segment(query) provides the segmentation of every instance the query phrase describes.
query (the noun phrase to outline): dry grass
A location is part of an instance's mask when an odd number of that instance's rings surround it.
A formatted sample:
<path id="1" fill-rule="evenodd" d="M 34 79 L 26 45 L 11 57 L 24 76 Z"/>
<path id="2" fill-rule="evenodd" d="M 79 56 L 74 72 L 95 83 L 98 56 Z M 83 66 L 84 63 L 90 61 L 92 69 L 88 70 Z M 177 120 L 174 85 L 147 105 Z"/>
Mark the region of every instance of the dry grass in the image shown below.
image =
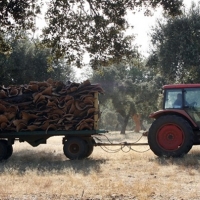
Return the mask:
<path id="1" fill-rule="evenodd" d="M 115 153 L 109 153 L 105 152 L 99 147 L 95 147 L 93 154 L 87 159 L 80 161 L 70 161 L 64 155 L 62 149 L 62 138 L 56 137 L 48 140 L 48 144 L 39 146 L 35 148 L 26 143 L 16 143 L 14 146 L 14 152 L 11 158 L 7 161 L 0 164 L 0 199 L 52 199 L 116 199 L 136 199 L 140 200 L 151 199 L 176 199 L 180 200 L 185 199 L 200 199 L 199 180 L 200 182 L 200 148 L 196 145 L 184 158 L 176 159 L 162 159 L 157 157 L 150 151 L 143 153 L 139 153 L 132 151 L 126 153 L 122 151 Z M 110 133 L 109 138 L 113 141 L 117 142 L 125 140 L 127 141 L 136 140 L 141 135 L 131 133 L 125 136 L 117 134 Z M 148 149 L 148 146 L 132 147 L 139 151 L 144 151 Z M 124 151 L 130 150 L 125 147 Z M 116 149 L 119 147 L 114 147 L 111 149 Z"/>

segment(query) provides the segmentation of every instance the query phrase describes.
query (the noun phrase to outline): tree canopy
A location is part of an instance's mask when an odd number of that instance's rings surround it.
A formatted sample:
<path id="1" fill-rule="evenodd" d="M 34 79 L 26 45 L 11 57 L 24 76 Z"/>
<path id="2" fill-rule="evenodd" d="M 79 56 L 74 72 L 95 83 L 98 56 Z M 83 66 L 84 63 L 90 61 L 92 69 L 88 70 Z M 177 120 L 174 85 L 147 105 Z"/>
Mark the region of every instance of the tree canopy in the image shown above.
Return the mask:
<path id="1" fill-rule="evenodd" d="M 43 49 L 37 48 L 37 41 L 33 42 L 26 38 L 27 39 L 16 40 L 10 41 L 10 47 L 12 48 L 12 52 L 9 57 L 1 53 L 0 54 L 0 70 L 1 68 L 0 75 L 1 79 L 0 80 L 0 85 L 20 84 L 27 83 L 32 80 L 39 81 L 43 81 L 49 78 L 56 80 L 69 80 L 72 71 L 70 67 L 65 65 L 62 60 L 55 62 L 53 66 L 49 66 L 47 60 L 50 53 L 49 49 Z"/>
<path id="2" fill-rule="evenodd" d="M 124 64 L 122 63 L 111 66 L 109 68 L 105 67 L 98 71 L 99 70 L 94 71 L 93 77 L 92 81 L 100 83 L 105 90 L 105 95 L 100 97 L 100 101 L 104 106 L 104 112 L 109 113 L 109 116 L 112 116 L 111 113 L 116 116 L 109 119 L 106 116 L 106 122 L 110 120 L 109 124 L 111 124 L 112 118 L 114 125 L 111 127 L 114 128 L 117 124 L 116 120 L 120 126 L 122 135 L 124 134 L 129 120 L 135 115 L 140 115 L 141 120 L 147 120 L 150 113 L 158 109 L 157 101 L 159 93 L 160 87 L 162 84 L 162 78 L 158 76 L 152 72 L 148 69 L 144 67 L 144 64 L 139 57 L 128 64 Z M 118 116 L 118 119 L 115 117 Z"/>
<path id="3" fill-rule="evenodd" d="M 167 83 L 175 83 L 173 82 L 182 83 L 186 83 L 199 82 L 200 80 L 200 43 L 200 7 L 193 4 L 189 12 L 182 15 L 178 17 L 172 18 L 168 18 L 166 22 L 158 22 L 152 34 L 152 42 L 154 46 L 154 50 L 150 56 L 148 60 L 148 65 L 158 73 L 160 73 L 165 79 Z"/>
<path id="4" fill-rule="evenodd" d="M 47 24 L 41 36 L 43 45 L 50 48 L 52 51 L 53 58 L 65 57 L 69 64 L 75 64 L 80 67 L 82 65 L 84 53 L 89 53 L 90 57 L 90 63 L 93 68 L 110 65 L 111 63 L 135 57 L 135 51 L 131 41 L 133 36 L 126 36 L 125 31 L 129 26 L 126 16 L 128 11 L 136 11 L 142 7 L 146 7 L 146 14 L 149 14 L 150 8 L 155 8 L 159 6 L 163 7 L 165 12 L 173 16 L 181 13 L 182 0 L 139 0 L 135 1 L 129 0 L 119 0 L 117 1 L 111 0 L 49 0 L 47 10 L 45 17 Z M 35 31 L 35 19 L 41 12 L 41 8 L 45 1 L 43 0 L 4 0 L 0 2 L 0 52 L 8 52 L 10 49 L 3 38 L 3 34 L 10 32 L 14 33 L 16 37 L 20 37 L 21 33 L 25 31 Z"/>

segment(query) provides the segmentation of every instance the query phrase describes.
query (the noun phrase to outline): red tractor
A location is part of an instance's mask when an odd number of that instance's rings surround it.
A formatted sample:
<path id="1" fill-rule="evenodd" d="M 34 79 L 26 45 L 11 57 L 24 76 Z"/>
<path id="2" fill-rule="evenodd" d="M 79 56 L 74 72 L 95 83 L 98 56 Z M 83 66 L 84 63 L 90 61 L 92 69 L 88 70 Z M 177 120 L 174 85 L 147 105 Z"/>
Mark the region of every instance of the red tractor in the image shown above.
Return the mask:
<path id="1" fill-rule="evenodd" d="M 163 86 L 164 94 L 163 109 L 158 111 L 151 114 L 150 117 L 155 119 L 150 128 L 148 134 L 148 142 L 151 149 L 157 156 L 170 157 L 179 157 L 189 152 L 193 145 L 200 144 L 200 84 L 179 84 L 175 85 L 167 85 Z"/>

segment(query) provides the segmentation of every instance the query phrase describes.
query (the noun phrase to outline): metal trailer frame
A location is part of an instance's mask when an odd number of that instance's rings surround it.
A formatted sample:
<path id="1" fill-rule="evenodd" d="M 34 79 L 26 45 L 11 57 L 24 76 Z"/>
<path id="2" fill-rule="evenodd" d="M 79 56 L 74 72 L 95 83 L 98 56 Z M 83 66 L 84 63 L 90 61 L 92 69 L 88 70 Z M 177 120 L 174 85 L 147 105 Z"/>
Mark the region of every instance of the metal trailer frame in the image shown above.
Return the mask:
<path id="1" fill-rule="evenodd" d="M 11 145 L 14 144 L 15 140 L 18 140 L 20 142 L 28 142 L 31 146 L 35 147 L 41 144 L 46 144 L 47 139 L 54 136 L 64 136 L 64 140 L 65 140 L 69 137 L 90 137 L 93 135 L 98 135 L 109 132 L 107 131 L 102 129 L 99 130 L 58 130 L 40 131 L 31 131 L 15 132 L 11 132 L 1 133 L 0 136 L 1 139 L 7 139 L 9 144 Z"/>
<path id="2" fill-rule="evenodd" d="M 148 143 L 138 143 L 134 142 L 134 143 L 129 142 L 131 143 L 127 142 L 123 142 L 121 143 L 96 143 L 95 146 L 120 146 L 118 145 L 123 146 L 141 146 L 148 145 Z"/>

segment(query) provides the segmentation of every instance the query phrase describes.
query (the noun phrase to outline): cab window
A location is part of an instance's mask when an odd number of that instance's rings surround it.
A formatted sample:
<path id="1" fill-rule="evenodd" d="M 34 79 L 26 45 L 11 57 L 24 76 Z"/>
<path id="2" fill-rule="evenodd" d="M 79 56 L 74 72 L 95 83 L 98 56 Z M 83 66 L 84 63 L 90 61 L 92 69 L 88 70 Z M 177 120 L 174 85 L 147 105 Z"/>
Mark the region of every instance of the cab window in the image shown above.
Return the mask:
<path id="1" fill-rule="evenodd" d="M 187 88 L 189 89 L 185 89 L 184 92 L 184 96 L 185 100 L 189 103 L 187 104 L 194 106 L 196 108 L 200 108 L 200 97 L 199 99 L 200 95 L 200 88 Z"/>
<path id="2" fill-rule="evenodd" d="M 182 106 L 182 90 L 180 89 L 168 89 L 170 90 L 166 90 L 165 93 L 164 109 L 175 108 L 182 108 L 183 104 Z"/>

